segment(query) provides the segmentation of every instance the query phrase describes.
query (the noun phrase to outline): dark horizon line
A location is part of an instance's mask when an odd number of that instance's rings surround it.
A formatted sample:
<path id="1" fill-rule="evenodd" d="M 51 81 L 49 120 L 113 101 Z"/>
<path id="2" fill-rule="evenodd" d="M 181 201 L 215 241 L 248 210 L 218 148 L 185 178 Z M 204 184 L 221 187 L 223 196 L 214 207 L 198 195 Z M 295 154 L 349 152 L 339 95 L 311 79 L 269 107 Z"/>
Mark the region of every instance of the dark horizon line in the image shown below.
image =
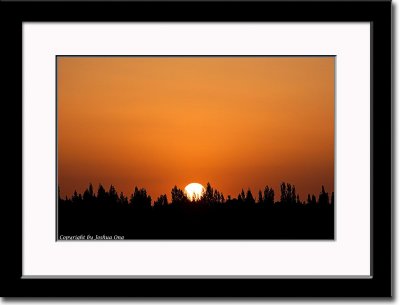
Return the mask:
<path id="1" fill-rule="evenodd" d="M 94 190 L 94 185 L 90 182 L 86 189 L 82 193 L 78 193 L 76 188 L 69 198 L 66 194 L 63 200 L 70 200 L 76 193 L 78 196 L 84 194 L 91 186 L 95 197 L 101 186 L 108 194 L 112 186 L 118 196 L 122 195 L 128 199 L 133 196 L 136 190 L 144 190 L 149 197 L 151 198 L 153 203 L 161 197 L 164 196 L 171 195 L 171 192 L 176 188 L 184 193 L 185 197 L 190 201 L 192 201 L 186 195 L 184 188 L 182 189 L 176 185 L 172 187 L 170 192 L 161 194 L 152 198 L 147 192 L 146 187 L 140 187 L 136 185 L 133 187 L 133 191 L 130 193 L 118 192 L 114 184 L 110 184 L 107 190 L 102 183 L 98 183 L 97 191 Z M 206 182 L 206 186 L 203 186 L 205 191 L 200 199 L 204 196 L 208 185 L 210 186 L 212 191 L 216 191 L 224 197 L 225 201 L 229 200 L 238 200 L 241 195 L 246 195 L 249 191 L 257 203 L 258 195 L 261 192 L 263 196 L 266 190 L 272 190 L 275 196 L 280 194 L 276 193 L 275 195 L 275 189 L 267 185 L 262 189 L 260 189 L 253 194 L 253 192 L 250 187 L 241 189 L 236 196 L 236 197 L 230 194 L 228 194 L 225 199 L 224 193 L 213 187 L 212 187 L 210 182 Z M 322 194 L 322 191 L 329 195 L 334 194 L 334 190 L 330 192 L 326 192 L 324 185 L 322 184 L 320 193 L 316 195 L 313 193 L 307 193 L 307 197 L 306 200 L 300 200 L 301 203 L 306 203 L 308 199 L 313 197 L 317 198 L 318 195 Z M 285 185 L 291 187 L 294 191 L 296 196 L 300 197 L 294 184 L 289 183 L 285 182 L 281 182 L 279 186 Z M 61 188 L 58 183 L 57 193 L 57 197 L 62 199 L 60 193 Z M 282 188 L 279 188 L 278 191 L 282 192 Z M 274 203 L 280 202 L 279 200 L 275 201 L 274 199 Z"/>

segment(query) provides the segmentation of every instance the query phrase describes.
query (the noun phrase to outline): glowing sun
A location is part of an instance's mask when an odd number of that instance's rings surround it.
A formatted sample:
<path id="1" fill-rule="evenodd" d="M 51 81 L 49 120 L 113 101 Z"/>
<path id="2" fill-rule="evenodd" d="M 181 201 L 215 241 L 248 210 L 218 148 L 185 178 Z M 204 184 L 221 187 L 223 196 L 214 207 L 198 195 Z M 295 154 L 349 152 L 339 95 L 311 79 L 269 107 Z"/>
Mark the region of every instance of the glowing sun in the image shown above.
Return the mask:
<path id="1" fill-rule="evenodd" d="M 202 197 L 205 191 L 205 189 L 201 184 L 197 183 L 190 183 L 185 187 L 185 191 L 186 195 L 191 201 L 198 200 Z"/>

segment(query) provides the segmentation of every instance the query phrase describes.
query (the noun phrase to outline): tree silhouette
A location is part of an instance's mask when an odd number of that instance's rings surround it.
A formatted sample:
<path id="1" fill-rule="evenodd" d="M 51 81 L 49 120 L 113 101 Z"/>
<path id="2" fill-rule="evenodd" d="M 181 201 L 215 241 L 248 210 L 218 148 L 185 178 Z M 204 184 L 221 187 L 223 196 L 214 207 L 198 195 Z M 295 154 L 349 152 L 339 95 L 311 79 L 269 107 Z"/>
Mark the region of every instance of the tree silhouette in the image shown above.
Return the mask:
<path id="1" fill-rule="evenodd" d="M 114 186 L 112 185 L 111 184 L 108 192 L 108 197 L 111 204 L 114 204 L 118 202 L 118 195 L 116 190 Z"/>
<path id="2" fill-rule="evenodd" d="M 255 200 L 250 189 L 248 189 L 246 195 L 245 200 L 245 204 L 248 205 L 253 205 L 255 204 Z"/>
<path id="3" fill-rule="evenodd" d="M 281 185 L 281 201 L 280 199 L 281 204 L 288 206 L 293 206 L 296 204 L 297 200 L 296 192 L 294 184 L 293 187 L 291 184 L 282 182 Z"/>
<path id="4" fill-rule="evenodd" d="M 317 204 L 316 198 L 314 194 L 312 195 L 311 204 L 312 206 L 316 206 Z"/>
<path id="5" fill-rule="evenodd" d="M 224 195 L 222 193 L 215 189 L 214 192 L 213 196 L 213 200 L 215 204 L 223 204 L 225 202 Z"/>
<path id="6" fill-rule="evenodd" d="M 238 199 L 237 199 L 240 204 L 244 204 L 246 200 L 246 195 L 243 189 L 242 189 L 238 196 Z"/>
<path id="7" fill-rule="evenodd" d="M 72 203 L 77 204 L 79 203 L 79 197 L 77 191 L 75 190 L 71 198 L 72 198 Z"/>
<path id="8" fill-rule="evenodd" d="M 103 184 L 99 184 L 98 190 L 97 193 L 97 200 L 99 204 L 103 205 L 107 204 L 108 201 L 107 200 L 108 198 L 107 193 L 105 189 L 102 185 Z"/>
<path id="9" fill-rule="evenodd" d="M 334 238 L 334 192 L 329 196 L 323 185 L 317 201 L 315 194 L 309 194 L 303 203 L 293 184 L 282 182 L 280 186 L 280 202 L 275 202 L 275 193 L 272 187 L 267 186 L 258 192 L 257 202 L 249 187 L 246 192 L 242 188 L 236 199 L 229 195 L 226 200 L 223 194 L 208 182 L 202 197 L 190 201 L 182 190 L 175 185 L 171 191 L 172 200 L 170 205 L 166 194 L 160 195 L 152 204 L 152 200 L 146 189 L 135 186 L 129 199 L 122 192 L 118 194 L 116 189 L 113 185 L 109 185 L 108 192 L 100 183 L 96 195 L 91 184 L 85 189 L 82 195 L 75 190 L 71 197 L 62 198 L 58 187 L 58 222 L 59 234 L 68 235 L 93 234 L 123 235 L 127 238 L 140 239 L 145 238 L 154 239 L 173 238 L 182 239 L 200 238 L 213 239 L 271 238 L 294 239 L 298 238 L 317 239 Z"/>
<path id="10" fill-rule="evenodd" d="M 87 204 L 93 203 L 95 198 L 92 184 L 90 183 L 88 188 L 84 191 L 83 197 L 83 201 Z"/>
<path id="11" fill-rule="evenodd" d="M 274 203 L 274 190 L 268 186 L 266 186 L 264 190 L 264 201 L 263 201 L 266 206 L 272 206 Z"/>
<path id="12" fill-rule="evenodd" d="M 123 206 L 129 205 L 128 204 L 128 198 L 125 196 L 124 196 L 123 192 L 121 192 L 118 199 L 118 203 Z"/>
<path id="13" fill-rule="evenodd" d="M 159 196 L 155 202 L 154 201 L 154 206 L 155 208 L 159 208 L 163 207 L 168 206 L 168 200 L 166 194 L 162 194 L 164 195 Z"/>
<path id="14" fill-rule="evenodd" d="M 183 205 L 187 203 L 188 203 L 188 199 L 182 190 L 175 185 L 171 191 L 172 203 L 170 204 L 177 205 Z"/>
<path id="15" fill-rule="evenodd" d="M 203 203 L 207 205 L 211 205 L 213 203 L 214 199 L 214 192 L 213 188 L 212 188 L 210 183 L 207 183 L 205 190 L 205 191 L 202 198 L 203 198 Z"/>
<path id="16" fill-rule="evenodd" d="M 259 190 L 258 195 L 258 199 L 257 203 L 261 205 L 265 204 L 264 203 L 263 195 L 261 191 L 262 190 Z"/>
<path id="17" fill-rule="evenodd" d="M 308 194 L 307 197 L 307 203 L 310 207 L 312 203 L 312 202 L 310 194 Z"/>
<path id="18" fill-rule="evenodd" d="M 319 194 L 318 204 L 322 206 L 327 206 L 329 203 L 329 196 L 327 192 L 326 193 L 323 185 L 322 188 L 320 195 Z"/>
<path id="19" fill-rule="evenodd" d="M 135 187 L 133 194 L 132 194 L 130 199 L 130 203 L 132 206 L 132 207 L 140 209 L 146 209 L 151 208 L 151 203 L 152 201 L 150 196 L 148 194 L 147 196 L 147 191 L 143 188 L 139 189 L 138 187 Z"/>
<path id="20" fill-rule="evenodd" d="M 208 182 L 206 186 L 205 190 L 201 198 L 197 198 L 197 201 L 203 205 L 210 206 L 216 206 L 224 203 L 225 201 L 224 195 L 219 191 L 218 190 L 213 188 L 209 182 Z"/>

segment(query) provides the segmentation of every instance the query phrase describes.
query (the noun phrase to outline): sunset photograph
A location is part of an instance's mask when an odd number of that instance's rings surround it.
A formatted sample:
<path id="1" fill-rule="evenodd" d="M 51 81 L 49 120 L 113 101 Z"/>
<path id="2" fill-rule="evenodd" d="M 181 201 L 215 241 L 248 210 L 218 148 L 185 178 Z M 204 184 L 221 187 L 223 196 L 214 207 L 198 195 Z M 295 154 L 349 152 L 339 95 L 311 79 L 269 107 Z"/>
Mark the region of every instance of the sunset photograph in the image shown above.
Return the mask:
<path id="1" fill-rule="evenodd" d="M 88 240 L 239 239 L 243 240 L 262 239 L 314 239 L 333 240 L 335 236 L 334 180 L 335 174 L 335 56 L 56 56 L 57 157 L 57 241 Z"/>

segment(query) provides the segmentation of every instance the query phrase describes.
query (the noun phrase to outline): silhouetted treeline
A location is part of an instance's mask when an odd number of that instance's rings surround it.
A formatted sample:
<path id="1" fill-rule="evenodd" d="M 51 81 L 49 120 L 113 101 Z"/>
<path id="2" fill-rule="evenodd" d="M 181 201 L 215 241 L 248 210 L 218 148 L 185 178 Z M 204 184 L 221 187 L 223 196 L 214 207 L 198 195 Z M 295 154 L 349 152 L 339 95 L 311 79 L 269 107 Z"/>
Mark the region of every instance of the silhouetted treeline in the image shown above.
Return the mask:
<path id="1" fill-rule="evenodd" d="M 268 186 L 258 192 L 256 199 L 250 189 L 241 191 L 234 199 L 230 196 L 224 197 L 223 193 L 213 188 L 208 182 L 203 195 L 190 201 L 184 191 L 175 186 L 171 189 L 171 203 L 165 193 L 153 201 L 144 188 L 135 187 L 133 192 L 129 197 L 122 193 L 118 193 L 112 184 L 107 191 L 101 184 L 94 192 L 92 184 L 81 194 L 74 192 L 71 197 L 61 198 L 59 189 L 58 208 L 58 236 L 90 235 L 95 236 L 122 236 L 126 239 L 307 239 L 334 239 L 334 193 L 328 194 L 323 186 L 318 196 L 309 193 L 306 201 L 301 201 L 294 185 L 285 182 L 280 185 L 280 197 L 276 196 L 274 190 Z"/>

